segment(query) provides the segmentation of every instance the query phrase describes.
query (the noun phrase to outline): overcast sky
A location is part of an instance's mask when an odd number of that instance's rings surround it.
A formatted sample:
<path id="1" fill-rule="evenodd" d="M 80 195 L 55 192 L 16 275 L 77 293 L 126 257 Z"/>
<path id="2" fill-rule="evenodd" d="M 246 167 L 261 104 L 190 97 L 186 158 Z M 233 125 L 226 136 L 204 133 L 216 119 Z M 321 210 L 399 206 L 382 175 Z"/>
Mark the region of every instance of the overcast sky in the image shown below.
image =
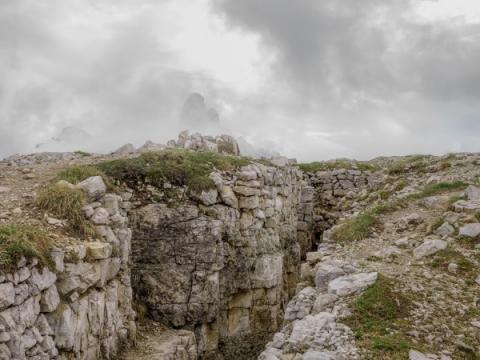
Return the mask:
<path id="1" fill-rule="evenodd" d="M 149 139 L 159 143 L 174 138 L 182 126 L 178 120 L 184 101 L 191 92 L 203 93 L 208 106 L 216 108 L 220 116 L 221 132 L 244 137 L 252 142 L 303 161 L 344 157 L 364 159 L 376 156 L 415 153 L 442 153 L 454 151 L 480 151 L 480 1 L 473 0 L 187 0 L 0 0 L 0 158 L 15 152 L 30 152 L 37 143 L 47 142 L 67 126 L 78 127 L 93 135 L 96 150 L 107 151 L 128 142 L 140 145 Z"/>

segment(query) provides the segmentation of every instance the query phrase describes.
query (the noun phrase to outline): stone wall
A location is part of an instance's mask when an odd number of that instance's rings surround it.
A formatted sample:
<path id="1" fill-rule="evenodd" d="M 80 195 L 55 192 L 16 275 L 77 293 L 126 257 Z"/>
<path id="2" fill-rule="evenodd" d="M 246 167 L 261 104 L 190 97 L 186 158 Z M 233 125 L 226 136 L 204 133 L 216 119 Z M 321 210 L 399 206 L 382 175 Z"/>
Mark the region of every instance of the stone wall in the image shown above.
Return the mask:
<path id="1" fill-rule="evenodd" d="M 373 189 L 383 183 L 383 173 L 379 172 L 363 171 L 355 169 L 336 169 L 327 171 L 319 171 L 315 173 L 305 173 L 305 181 L 312 186 L 314 194 L 313 207 L 314 237 L 318 243 L 324 231 L 329 229 L 336 224 L 340 217 L 343 216 L 349 212 L 353 212 L 359 209 L 358 200 L 367 196 L 369 190 Z"/>
<path id="2" fill-rule="evenodd" d="M 55 264 L 51 269 L 39 265 L 36 259 L 22 259 L 13 271 L 6 273 L 0 273 L 0 359 L 116 359 L 121 345 L 133 342 L 136 333 L 135 314 L 132 309 L 132 295 L 129 264 L 131 231 L 127 225 L 126 209 L 128 205 L 128 193 L 122 198 L 113 194 L 105 194 L 105 186 L 100 177 L 89 179 L 82 184 L 92 203 L 84 210 L 101 235 L 101 239 L 94 242 L 75 242 L 68 245 L 64 243 L 51 254 Z"/>
<path id="3" fill-rule="evenodd" d="M 297 229 L 306 233 L 311 217 L 307 213 L 313 197 L 312 189 L 302 190 L 304 183 L 301 172 L 295 167 L 279 167 L 251 164 L 236 172 L 215 173 L 211 175 L 217 188 L 194 195 L 187 195 L 183 189 L 175 189 L 167 185 L 164 189 L 155 189 L 148 185 L 136 190 L 137 200 L 135 208 L 131 210 L 133 233 L 132 247 L 133 261 L 132 276 L 136 302 L 144 306 L 146 315 L 170 327 L 195 331 L 198 355 L 203 358 L 224 358 L 252 359 L 258 354 L 271 335 L 281 324 L 285 305 L 295 292 L 302 254 L 312 246 L 307 235 L 303 236 L 302 245 L 298 242 Z M 302 225 L 297 226 L 297 213 L 302 213 Z M 298 206 L 302 199 L 309 205 Z"/>

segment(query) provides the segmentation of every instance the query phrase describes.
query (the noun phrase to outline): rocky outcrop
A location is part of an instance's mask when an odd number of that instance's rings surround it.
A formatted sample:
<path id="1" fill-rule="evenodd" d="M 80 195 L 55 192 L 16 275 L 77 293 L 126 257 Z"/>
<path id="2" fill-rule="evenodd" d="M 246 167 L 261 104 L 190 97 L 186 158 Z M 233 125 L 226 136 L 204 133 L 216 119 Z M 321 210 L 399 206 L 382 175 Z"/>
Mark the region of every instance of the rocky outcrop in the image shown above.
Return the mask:
<path id="1" fill-rule="evenodd" d="M 280 326 L 285 304 L 295 292 L 301 258 L 311 246 L 311 241 L 304 235 L 300 246 L 297 236 L 297 228 L 304 234 L 308 231 L 311 214 L 312 188 L 305 188 L 300 171 L 292 167 L 277 167 L 253 164 L 243 167 L 237 172 L 211 174 L 216 187 L 186 198 L 182 189 L 169 189 L 168 198 L 172 199 L 172 191 L 177 192 L 179 201 L 170 204 L 167 199 L 156 198 L 158 203 L 142 202 L 130 212 L 135 220 L 133 230 L 133 284 L 136 300 L 145 306 L 146 313 L 155 320 L 172 327 L 189 329 L 195 332 L 199 355 L 206 358 L 216 358 L 222 354 L 226 358 L 252 359 L 259 352 L 272 333 Z M 297 220 L 297 212 L 302 215 L 302 226 Z"/>
<path id="2" fill-rule="evenodd" d="M 337 169 L 331 170 L 319 171 L 315 173 L 305 173 L 305 179 L 313 187 L 314 227 L 315 238 L 319 241 L 323 233 L 337 223 L 340 217 L 347 215 L 350 212 L 358 211 L 361 207 L 356 201 L 368 195 L 368 191 L 376 188 L 384 181 L 382 172 L 363 171 L 356 169 Z"/>
<path id="3" fill-rule="evenodd" d="M 105 194 L 105 186 L 100 178 L 89 178 L 82 186 L 95 202 L 86 207 L 86 211 L 97 228 L 100 238 L 95 241 L 63 244 L 52 252 L 52 269 L 39 265 L 37 259 L 22 259 L 13 271 L 0 274 L 0 359 L 117 359 L 121 346 L 133 343 L 136 333 L 135 314 L 132 308 L 132 294 L 130 278 L 130 252 L 131 230 L 127 227 L 128 221 L 124 208 L 126 203 L 119 196 L 112 194 Z M 94 214 L 105 214 L 102 221 L 94 220 Z"/>
<path id="4" fill-rule="evenodd" d="M 228 135 L 210 136 L 202 136 L 201 134 L 197 133 L 190 135 L 188 131 L 184 131 L 179 134 L 177 141 L 171 140 L 167 143 L 167 147 L 181 148 L 193 150 L 209 151 L 232 155 L 241 155 L 237 141 L 233 137 Z"/>
<path id="5" fill-rule="evenodd" d="M 353 332 L 349 327 L 341 323 L 341 319 L 349 314 L 344 301 L 344 297 L 361 292 L 377 281 L 377 272 L 362 273 L 354 266 L 348 263 L 337 260 L 333 260 L 328 257 L 329 251 L 328 247 L 322 246 L 318 252 L 309 253 L 308 261 L 303 264 L 302 276 L 303 284 L 311 284 L 314 277 L 316 283 L 315 287 L 307 286 L 300 290 L 291 300 L 288 304 L 281 330 L 274 335 L 272 341 L 268 343 L 263 353 L 259 356 L 259 360 L 300 359 L 307 359 L 352 360 L 360 358 L 355 343 Z"/>

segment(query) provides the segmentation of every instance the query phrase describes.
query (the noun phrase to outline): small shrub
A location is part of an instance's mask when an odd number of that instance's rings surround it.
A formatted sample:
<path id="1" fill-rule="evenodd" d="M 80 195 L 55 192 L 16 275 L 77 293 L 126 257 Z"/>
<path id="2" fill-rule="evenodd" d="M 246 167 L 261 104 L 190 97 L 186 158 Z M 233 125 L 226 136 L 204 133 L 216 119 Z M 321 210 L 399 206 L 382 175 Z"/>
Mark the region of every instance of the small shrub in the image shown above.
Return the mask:
<path id="1" fill-rule="evenodd" d="M 340 242 L 348 242 L 352 241 L 361 240 L 367 237 L 370 233 L 371 229 L 377 222 L 376 218 L 371 214 L 365 213 L 348 220 L 342 224 L 336 229 L 332 235 L 333 239 Z"/>
<path id="2" fill-rule="evenodd" d="M 41 190 L 37 198 L 37 204 L 40 208 L 49 212 L 55 216 L 67 220 L 71 229 L 75 234 L 86 237 L 95 235 L 95 231 L 92 224 L 86 219 L 84 212 L 82 209 L 86 202 L 83 191 L 59 185 L 50 185 Z"/>
<path id="3" fill-rule="evenodd" d="M 8 270 L 14 267 L 21 257 L 36 257 L 44 265 L 51 266 L 52 262 L 50 256 L 50 252 L 52 247 L 51 242 L 46 233 L 40 229 L 33 226 L 8 224 L 10 225 L 0 225 L 0 268 Z"/>

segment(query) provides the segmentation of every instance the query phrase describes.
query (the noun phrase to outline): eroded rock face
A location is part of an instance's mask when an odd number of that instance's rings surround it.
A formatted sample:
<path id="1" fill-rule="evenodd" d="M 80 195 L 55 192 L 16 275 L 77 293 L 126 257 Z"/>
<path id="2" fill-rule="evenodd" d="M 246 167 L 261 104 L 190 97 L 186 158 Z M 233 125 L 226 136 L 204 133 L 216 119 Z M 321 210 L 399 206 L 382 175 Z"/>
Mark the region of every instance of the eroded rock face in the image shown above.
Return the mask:
<path id="1" fill-rule="evenodd" d="M 98 177 L 85 180 L 82 186 L 91 199 L 98 200 L 95 211 L 101 212 L 106 220 L 99 223 L 91 219 L 93 225 L 97 225 L 98 236 L 96 241 L 71 244 L 58 244 L 61 248 L 53 248 L 51 269 L 39 265 L 37 258 L 21 259 L 12 273 L 4 273 L 0 269 L 0 359 L 84 359 L 88 360 L 107 359 L 117 359 L 122 346 L 132 343 L 136 334 L 135 313 L 132 308 L 132 292 L 130 280 L 130 248 L 131 230 L 127 227 L 126 212 L 113 204 L 112 199 L 118 199 L 112 194 L 104 196 L 104 185 L 102 179 Z M 125 218 L 122 222 L 111 221 L 115 217 Z"/>
<path id="2" fill-rule="evenodd" d="M 302 197 L 301 173 L 293 167 L 269 167 L 259 164 L 252 164 L 235 173 L 227 173 L 212 175 L 217 188 L 214 196 L 208 196 L 207 201 L 201 197 L 194 196 L 172 206 L 162 203 L 142 205 L 130 212 L 135 219 L 133 238 L 133 283 L 137 300 L 146 306 L 148 314 L 154 319 L 172 327 L 195 329 L 199 355 L 212 358 L 221 353 L 227 358 L 250 359 L 259 353 L 268 336 L 280 326 L 284 307 L 288 299 L 294 294 L 302 254 L 313 245 L 306 238 L 303 251 L 297 239 L 297 213 Z M 311 218 L 304 209 L 302 221 L 309 222 Z M 312 197 L 304 194 L 304 201 L 311 201 Z"/>

